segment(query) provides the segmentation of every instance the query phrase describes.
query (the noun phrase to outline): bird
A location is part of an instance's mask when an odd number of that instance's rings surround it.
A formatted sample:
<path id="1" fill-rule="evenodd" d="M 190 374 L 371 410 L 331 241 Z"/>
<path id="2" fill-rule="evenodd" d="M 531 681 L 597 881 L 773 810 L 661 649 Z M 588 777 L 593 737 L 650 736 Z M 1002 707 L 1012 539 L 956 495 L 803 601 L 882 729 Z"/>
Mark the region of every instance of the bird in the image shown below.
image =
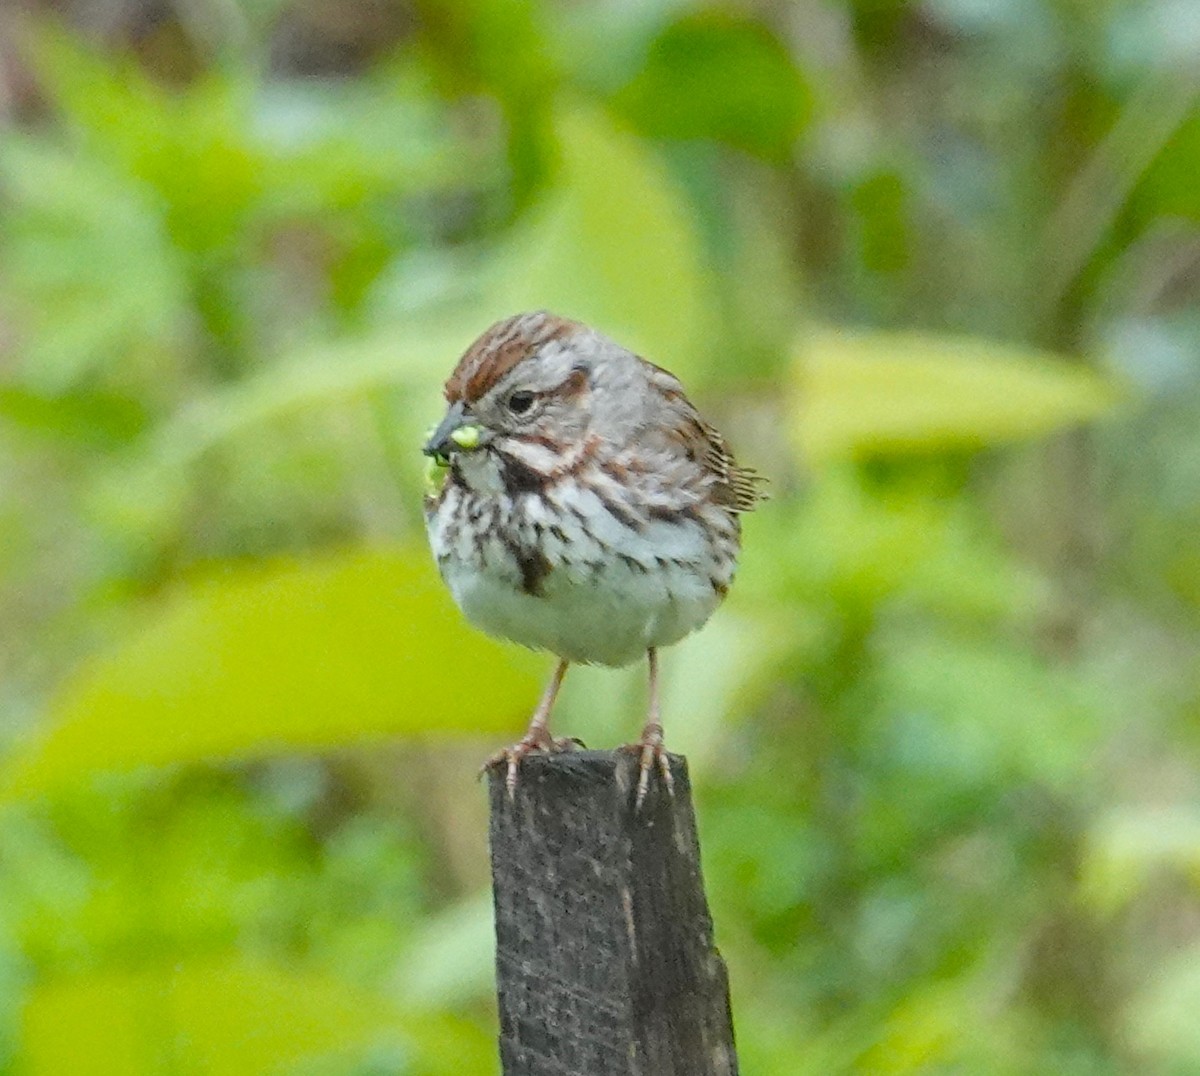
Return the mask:
<path id="1" fill-rule="evenodd" d="M 578 740 L 553 738 L 548 728 L 554 704 L 570 664 L 623 666 L 645 659 L 648 670 L 647 712 L 640 738 L 623 748 L 638 755 L 637 809 L 642 806 L 655 768 L 671 795 L 674 788 L 660 710 L 658 653 L 705 624 L 731 588 L 741 545 L 741 517 L 764 499 L 761 476 L 737 463 L 723 436 L 693 407 L 677 377 L 583 323 L 541 309 L 508 317 L 488 327 L 461 356 L 444 385 L 445 414 L 423 443 L 431 480 L 423 503 L 427 534 L 440 575 L 467 621 L 485 633 L 556 655 L 557 663 L 521 741 L 493 755 L 484 768 L 504 765 L 507 794 L 515 794 L 521 761 L 533 752 L 570 750 Z"/>

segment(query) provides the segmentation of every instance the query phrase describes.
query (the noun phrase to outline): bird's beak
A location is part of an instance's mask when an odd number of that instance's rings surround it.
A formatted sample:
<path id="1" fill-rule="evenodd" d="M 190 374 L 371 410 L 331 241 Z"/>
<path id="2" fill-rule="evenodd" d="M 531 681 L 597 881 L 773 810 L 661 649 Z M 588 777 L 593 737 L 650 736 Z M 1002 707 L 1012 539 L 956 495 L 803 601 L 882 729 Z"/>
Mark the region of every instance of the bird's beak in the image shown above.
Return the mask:
<path id="1" fill-rule="evenodd" d="M 443 419 L 429 435 L 422 450 L 424 454 L 438 460 L 446 460 L 451 452 L 458 451 L 471 451 L 479 447 L 483 443 L 482 428 L 468 419 L 462 402 L 458 401 L 452 405 Z"/>

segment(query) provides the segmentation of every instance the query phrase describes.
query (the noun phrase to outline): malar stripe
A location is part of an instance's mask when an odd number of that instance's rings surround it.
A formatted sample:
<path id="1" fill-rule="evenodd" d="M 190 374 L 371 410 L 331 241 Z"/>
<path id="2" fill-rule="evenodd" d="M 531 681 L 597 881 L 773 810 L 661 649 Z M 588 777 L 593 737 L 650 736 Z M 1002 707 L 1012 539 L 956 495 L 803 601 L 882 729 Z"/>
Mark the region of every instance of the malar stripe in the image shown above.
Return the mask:
<path id="1" fill-rule="evenodd" d="M 540 470 L 511 453 L 496 451 L 496 457 L 501 465 L 501 480 L 508 495 L 514 498 L 523 494 L 541 494 L 561 479 L 574 475 L 578 467 L 577 463 L 547 471 Z"/>
<path id="2" fill-rule="evenodd" d="M 501 464 L 501 478 L 507 494 L 511 497 L 532 493 L 542 493 L 553 477 L 530 466 L 515 456 L 498 452 L 497 457 Z"/>

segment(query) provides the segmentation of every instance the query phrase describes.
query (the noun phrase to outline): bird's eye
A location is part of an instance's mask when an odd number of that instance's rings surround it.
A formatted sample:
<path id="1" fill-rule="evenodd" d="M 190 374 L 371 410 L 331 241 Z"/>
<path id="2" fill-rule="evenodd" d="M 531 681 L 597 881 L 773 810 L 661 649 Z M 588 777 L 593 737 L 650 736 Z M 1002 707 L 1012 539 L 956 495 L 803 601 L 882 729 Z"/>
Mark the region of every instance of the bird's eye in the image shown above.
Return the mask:
<path id="1" fill-rule="evenodd" d="M 535 396 L 533 392 L 526 390 L 518 390 L 511 393 L 507 400 L 507 406 L 510 411 L 519 415 L 528 412 L 534 403 Z"/>

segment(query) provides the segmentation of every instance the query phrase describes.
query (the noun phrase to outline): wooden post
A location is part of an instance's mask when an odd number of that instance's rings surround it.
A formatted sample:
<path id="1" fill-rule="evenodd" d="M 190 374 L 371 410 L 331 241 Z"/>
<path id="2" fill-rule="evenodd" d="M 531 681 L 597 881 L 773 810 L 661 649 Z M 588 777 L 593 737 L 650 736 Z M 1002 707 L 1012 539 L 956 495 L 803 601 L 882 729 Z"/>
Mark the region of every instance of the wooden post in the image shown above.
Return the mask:
<path id="1" fill-rule="evenodd" d="M 686 760 L 671 756 L 676 795 L 672 800 L 657 779 L 639 813 L 632 808 L 638 766 L 632 754 L 582 751 L 526 757 L 514 799 L 507 796 L 502 768 L 490 771 L 491 823 L 490 832 L 495 911 L 501 1058 L 504 1076 L 737 1076 L 726 969 L 713 944 L 711 923 L 702 882 Z"/>

